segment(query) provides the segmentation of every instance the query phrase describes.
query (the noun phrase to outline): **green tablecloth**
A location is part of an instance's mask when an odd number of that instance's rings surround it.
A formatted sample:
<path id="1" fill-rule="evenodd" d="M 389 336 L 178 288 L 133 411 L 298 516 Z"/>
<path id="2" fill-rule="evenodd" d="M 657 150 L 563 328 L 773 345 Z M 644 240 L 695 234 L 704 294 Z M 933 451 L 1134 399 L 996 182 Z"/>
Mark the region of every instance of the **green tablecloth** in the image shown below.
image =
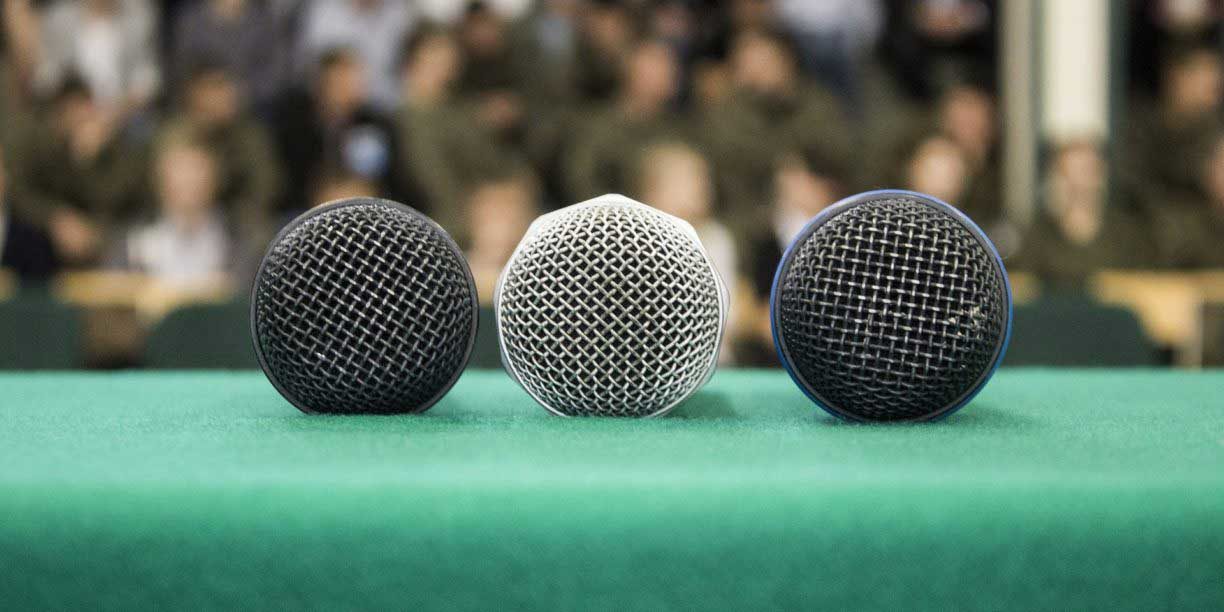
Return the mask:
<path id="1" fill-rule="evenodd" d="M 257 373 L 0 375 L 0 607 L 305 608 L 332 609 L 354 606 L 406 609 L 701 609 L 973 607 L 977 609 L 1216 608 L 1224 607 L 1224 373 L 1004 370 L 968 408 L 938 424 L 896 426 L 848 425 L 824 416 L 780 372 L 725 372 L 670 416 L 658 420 L 568 420 L 550 416 L 501 373 L 468 372 L 449 396 L 423 417 L 313 417 L 299 414 Z"/>

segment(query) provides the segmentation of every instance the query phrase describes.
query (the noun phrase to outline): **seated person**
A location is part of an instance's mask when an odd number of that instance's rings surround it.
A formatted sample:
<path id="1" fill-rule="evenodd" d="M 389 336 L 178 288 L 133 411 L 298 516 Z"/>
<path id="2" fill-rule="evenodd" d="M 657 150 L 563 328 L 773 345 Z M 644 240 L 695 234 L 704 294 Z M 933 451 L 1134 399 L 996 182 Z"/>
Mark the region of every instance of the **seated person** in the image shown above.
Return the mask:
<path id="1" fill-rule="evenodd" d="M 939 135 L 934 135 L 920 141 L 913 151 L 906 167 L 905 188 L 929 195 L 963 210 L 967 196 L 968 180 L 968 160 L 961 148 L 950 139 Z"/>
<path id="2" fill-rule="evenodd" d="M 643 152 L 638 165 L 636 198 L 666 213 L 687 221 L 696 231 L 717 272 L 733 294 L 737 296 L 737 244 L 732 234 L 712 213 L 715 189 L 707 160 L 699 151 L 680 141 L 667 141 L 650 146 Z M 736 336 L 738 326 L 735 319 L 730 319 L 724 339 L 724 346 L 719 360 L 725 362 L 731 359 L 730 341 Z"/>
<path id="3" fill-rule="evenodd" d="M 23 283 L 45 281 L 56 269 L 57 261 L 52 244 L 45 234 L 16 215 L 10 202 L 4 152 L 0 147 L 0 269 L 10 270 Z"/>
<path id="4" fill-rule="evenodd" d="M 227 216 L 243 236 L 254 243 L 268 239 L 270 213 L 281 191 L 282 182 L 280 163 L 268 132 L 247 110 L 239 84 L 226 69 L 217 64 L 202 62 L 194 66 L 184 85 L 181 102 L 161 130 L 160 137 L 172 137 L 191 131 L 190 137 L 209 147 L 217 161 L 217 199 L 227 204 Z"/>
<path id="5" fill-rule="evenodd" d="M 1105 163 L 1098 145 L 1094 142 L 1076 141 L 1061 146 L 1053 156 L 1048 172 L 1046 206 L 1024 236 L 1019 254 L 1008 262 L 1008 267 L 1032 272 L 1043 281 L 1045 292 L 1081 292 L 1087 280 L 1097 271 L 1113 268 L 1149 267 L 1153 261 L 1149 239 L 1140 222 L 1119 205 L 1110 205 L 1106 200 Z"/>
<path id="6" fill-rule="evenodd" d="M 389 120 L 370 103 L 371 85 L 366 66 L 356 52 L 345 49 L 334 49 L 323 56 L 308 87 L 291 90 L 278 107 L 274 125 L 281 158 L 285 161 L 286 190 L 278 208 L 280 213 L 291 215 L 319 203 L 313 198 L 318 190 L 317 177 L 332 175 L 355 175 L 392 199 L 420 205 L 410 178 L 397 175 L 399 160 L 395 132 Z"/>
<path id="7" fill-rule="evenodd" d="M 473 188 L 467 200 L 467 212 L 469 244 L 465 252 L 475 280 L 479 297 L 485 303 L 491 303 L 497 279 L 539 210 L 537 189 L 534 177 L 524 171 L 514 174 L 484 180 Z"/>
<path id="8" fill-rule="evenodd" d="M 72 80 L 65 84 L 50 102 L 45 133 L 39 138 L 30 138 L 20 159 L 9 158 L 10 166 L 21 161 L 21 200 L 16 202 L 26 219 L 46 228 L 60 261 L 67 266 L 88 267 L 97 264 L 112 229 L 129 221 L 142 202 L 147 182 L 147 160 L 144 147 L 122 133 L 113 116 L 99 106 L 82 82 Z"/>
<path id="9" fill-rule="evenodd" d="M 1194 164 L 1199 173 L 1196 187 L 1188 190 L 1165 189 L 1160 196 L 1152 199 L 1147 207 L 1152 215 L 1151 226 L 1156 235 L 1156 247 L 1163 264 L 1177 268 L 1224 268 L 1224 132 L 1213 136 L 1212 143 L 1201 162 Z"/>
<path id="10" fill-rule="evenodd" d="M 775 161 L 788 150 L 813 150 L 842 167 L 851 167 L 857 149 L 851 124 L 839 101 L 825 89 L 802 79 L 796 67 L 797 60 L 787 37 L 776 32 L 746 31 L 734 37 L 728 61 L 731 71 L 732 91 L 724 101 L 704 115 L 700 129 L 716 173 L 723 206 L 720 214 L 735 231 L 747 234 L 755 228 L 768 205 Z"/>
<path id="11" fill-rule="evenodd" d="M 768 309 L 773 280 L 784 251 L 805 226 L 819 213 L 846 195 L 845 180 L 834 164 L 815 151 L 810 150 L 803 153 L 791 152 L 781 156 L 775 166 L 772 185 L 772 200 L 767 216 L 750 240 L 742 272 L 748 283 L 748 298 L 739 310 L 748 313 L 737 349 L 737 358 L 741 365 L 767 366 L 777 364 L 773 349 Z"/>
<path id="12" fill-rule="evenodd" d="M 784 251 L 809 221 L 826 208 L 846 195 L 843 179 L 830 163 L 814 152 L 784 154 L 777 162 L 774 173 L 772 203 L 766 221 L 751 239 L 748 259 L 745 263 L 745 274 L 751 282 L 754 295 L 762 303 L 768 302 L 775 272 Z"/>
<path id="13" fill-rule="evenodd" d="M 129 230 L 124 237 L 115 258 L 120 267 L 149 275 L 156 281 L 184 288 L 200 287 L 224 282 L 233 270 L 237 250 L 216 199 L 217 181 L 217 164 L 207 147 L 200 143 L 185 139 L 166 139 L 156 156 L 154 169 L 157 210 L 154 221 Z"/>

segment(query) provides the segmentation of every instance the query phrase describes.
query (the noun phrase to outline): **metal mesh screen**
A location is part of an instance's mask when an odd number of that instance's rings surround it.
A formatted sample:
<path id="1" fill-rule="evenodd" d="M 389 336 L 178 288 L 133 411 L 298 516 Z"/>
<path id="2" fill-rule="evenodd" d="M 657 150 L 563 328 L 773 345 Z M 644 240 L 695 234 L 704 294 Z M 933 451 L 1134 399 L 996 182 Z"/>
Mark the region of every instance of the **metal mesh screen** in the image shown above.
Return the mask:
<path id="1" fill-rule="evenodd" d="M 662 412 L 689 395 L 705 382 L 716 360 L 722 325 L 720 287 L 701 245 L 672 219 L 642 205 L 612 203 L 593 206 L 578 205 L 546 217 L 537 231 L 530 232 L 505 271 L 498 300 L 498 321 L 506 363 L 528 391 L 550 410 L 567 415 L 647 416 Z"/>
<path id="2" fill-rule="evenodd" d="M 304 410 L 314 412 L 364 412 L 385 413 L 423 410 L 449 388 L 466 362 L 476 324 L 477 303 L 469 272 L 456 247 L 441 229 L 416 212 L 384 201 L 362 200 L 355 204 L 336 206 L 299 222 L 270 248 L 256 280 L 254 304 L 254 334 L 267 374 L 287 398 Z"/>
<path id="3" fill-rule="evenodd" d="M 919 419 L 941 412 L 973 390 L 991 368 L 1005 335 L 1008 297 L 996 258 L 961 221 L 948 212 L 912 199 L 896 197 L 859 204 L 829 219 L 798 244 L 779 283 L 776 310 L 782 344 L 795 372 L 829 408 L 867 420 Z"/>

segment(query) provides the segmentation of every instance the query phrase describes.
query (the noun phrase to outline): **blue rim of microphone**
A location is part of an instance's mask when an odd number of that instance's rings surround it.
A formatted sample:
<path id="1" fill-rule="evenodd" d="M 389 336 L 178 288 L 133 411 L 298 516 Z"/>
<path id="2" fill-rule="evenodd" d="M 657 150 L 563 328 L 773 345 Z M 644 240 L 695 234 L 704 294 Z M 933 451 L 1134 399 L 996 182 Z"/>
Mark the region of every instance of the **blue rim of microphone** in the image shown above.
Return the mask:
<path id="1" fill-rule="evenodd" d="M 1013 300 L 1011 284 L 1001 256 L 996 247 L 976 223 L 960 210 L 935 197 L 914 191 L 894 189 L 884 189 L 864 192 L 847 197 L 831 205 L 813 217 L 791 241 L 784 252 L 775 273 L 771 287 L 769 304 L 772 334 L 777 355 L 783 367 L 792 380 L 809 399 L 830 415 L 846 420 L 861 421 L 865 419 L 835 409 L 822 400 L 798 374 L 790 361 L 781 337 L 778 313 L 779 303 L 778 286 L 799 245 L 817 229 L 836 216 L 856 206 L 881 199 L 902 197 L 914 199 L 921 203 L 938 208 L 948 213 L 963 224 L 992 254 L 1004 286 L 1007 309 L 1004 337 L 989 368 L 974 386 L 960 399 L 932 415 L 916 418 L 908 421 L 928 421 L 939 420 L 956 412 L 971 402 L 993 376 L 1004 358 L 1011 339 L 1013 318 Z"/>

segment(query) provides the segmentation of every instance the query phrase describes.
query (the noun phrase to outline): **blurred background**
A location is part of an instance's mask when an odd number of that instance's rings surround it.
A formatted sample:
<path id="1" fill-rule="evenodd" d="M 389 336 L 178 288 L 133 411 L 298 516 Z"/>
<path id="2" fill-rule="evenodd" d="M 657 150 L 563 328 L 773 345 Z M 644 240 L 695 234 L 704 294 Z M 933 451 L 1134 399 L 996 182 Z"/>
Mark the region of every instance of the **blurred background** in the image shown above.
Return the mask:
<path id="1" fill-rule="evenodd" d="M 1009 365 L 1156 365 L 1196 367 L 1224 365 L 1224 10 L 1219 0 L 1015 0 L 622 0 L 0 0 L 0 368 L 255 367 L 247 326 L 249 287 L 260 255 L 278 228 L 311 205 L 347 196 L 378 195 L 408 203 L 437 219 L 467 251 L 486 311 L 473 365 L 498 367 L 489 305 L 496 276 L 532 219 L 542 212 L 609 192 L 627 194 L 692 222 L 733 291 L 733 316 L 722 360 L 729 366 L 775 366 L 766 305 L 770 281 L 782 250 L 807 219 L 842 197 L 872 188 L 908 188 L 932 194 L 964 210 L 996 241 L 1012 276 L 1018 308 Z"/>

